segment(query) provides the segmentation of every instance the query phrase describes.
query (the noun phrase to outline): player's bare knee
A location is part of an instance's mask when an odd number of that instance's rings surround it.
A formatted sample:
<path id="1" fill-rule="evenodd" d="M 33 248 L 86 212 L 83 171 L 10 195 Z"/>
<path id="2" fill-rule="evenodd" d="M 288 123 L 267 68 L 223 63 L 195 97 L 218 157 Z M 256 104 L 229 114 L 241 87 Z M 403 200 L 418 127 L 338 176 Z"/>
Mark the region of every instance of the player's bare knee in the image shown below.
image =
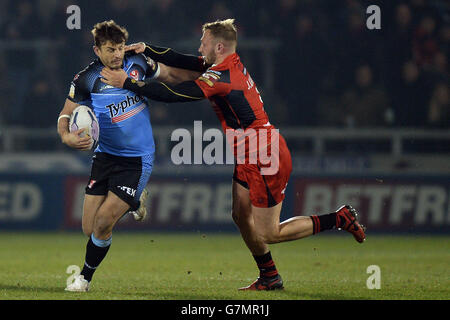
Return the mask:
<path id="1" fill-rule="evenodd" d="M 263 231 L 260 235 L 265 243 L 268 244 L 275 244 L 280 242 L 280 240 L 279 233 L 270 231 Z"/>
<path id="2" fill-rule="evenodd" d="M 112 230 L 112 226 L 104 225 L 99 225 L 95 227 L 93 231 L 94 236 L 100 239 L 106 238 L 111 232 Z"/>
<path id="3" fill-rule="evenodd" d="M 113 223 L 113 219 L 110 215 L 98 213 L 95 218 L 94 224 L 93 231 L 96 234 L 100 234 L 102 235 L 108 233 L 112 228 Z"/>

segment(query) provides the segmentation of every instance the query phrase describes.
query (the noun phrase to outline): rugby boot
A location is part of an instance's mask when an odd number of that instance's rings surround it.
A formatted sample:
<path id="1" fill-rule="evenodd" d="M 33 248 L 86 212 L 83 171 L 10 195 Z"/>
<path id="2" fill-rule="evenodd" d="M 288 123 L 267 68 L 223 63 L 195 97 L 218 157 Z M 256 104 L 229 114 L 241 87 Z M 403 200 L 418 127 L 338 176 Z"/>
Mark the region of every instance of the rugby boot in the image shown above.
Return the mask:
<path id="1" fill-rule="evenodd" d="M 357 242 L 361 243 L 364 242 L 366 237 L 365 234 L 366 227 L 365 227 L 358 222 L 358 214 L 354 208 L 349 205 L 344 205 L 337 210 L 336 213 L 337 226 L 338 230 L 342 229 L 352 234 Z"/>
<path id="2" fill-rule="evenodd" d="M 275 276 L 277 277 L 271 278 L 263 278 L 259 277 L 250 285 L 246 287 L 240 288 L 237 290 L 251 290 L 255 291 L 262 290 L 277 290 L 284 289 L 283 285 L 283 281 L 280 275 Z"/>
<path id="3" fill-rule="evenodd" d="M 133 216 L 136 221 L 142 221 L 146 218 L 147 214 L 147 210 L 146 205 L 147 199 L 149 195 L 149 191 L 145 188 L 144 188 L 141 194 L 140 199 L 140 206 L 136 211 L 132 211 Z"/>
<path id="4" fill-rule="evenodd" d="M 90 283 L 86 280 L 85 280 L 83 275 L 77 275 L 74 277 L 74 281 L 65 288 L 65 291 L 76 292 L 85 292 L 89 291 L 90 285 Z"/>

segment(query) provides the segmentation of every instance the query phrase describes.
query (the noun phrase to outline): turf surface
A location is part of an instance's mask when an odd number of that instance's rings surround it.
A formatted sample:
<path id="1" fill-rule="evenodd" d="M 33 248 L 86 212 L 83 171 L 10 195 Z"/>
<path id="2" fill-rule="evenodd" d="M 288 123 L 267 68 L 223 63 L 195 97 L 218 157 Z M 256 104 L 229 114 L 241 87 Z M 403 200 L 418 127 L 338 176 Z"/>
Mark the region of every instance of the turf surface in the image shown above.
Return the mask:
<path id="1" fill-rule="evenodd" d="M 63 300 L 67 299 L 174 300 L 300 300 L 312 300 L 373 299 L 377 300 L 406 299 L 450 299 L 450 277 L 448 270 L 450 263 L 450 237 L 440 236 L 395 236 L 369 235 L 365 244 L 357 244 L 349 234 L 336 233 L 322 234 L 297 241 L 271 245 L 271 251 L 278 269 L 285 282 L 285 290 L 273 292 L 241 292 L 236 289 L 249 284 L 258 276 L 256 266 L 249 252 L 238 234 L 213 234 L 191 233 L 187 234 L 139 233 L 115 232 L 109 253 L 95 274 L 89 293 L 72 293 L 64 291 L 67 279 L 71 275 L 65 272 L 70 265 L 83 266 L 87 238 L 79 233 L 16 233 L 0 232 L 0 300 L 27 299 L 40 299 Z M 369 275 L 366 268 L 371 265 L 378 265 L 381 271 L 381 288 L 369 290 L 366 284 Z"/>

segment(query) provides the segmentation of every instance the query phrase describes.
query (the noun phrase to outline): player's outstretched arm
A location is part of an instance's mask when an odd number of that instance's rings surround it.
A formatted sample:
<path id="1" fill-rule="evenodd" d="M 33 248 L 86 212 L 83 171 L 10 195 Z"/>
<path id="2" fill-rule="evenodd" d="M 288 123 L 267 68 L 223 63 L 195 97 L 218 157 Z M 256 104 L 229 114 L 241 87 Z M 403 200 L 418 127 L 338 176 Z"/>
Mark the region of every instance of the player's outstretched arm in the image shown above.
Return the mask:
<path id="1" fill-rule="evenodd" d="M 161 63 L 158 63 L 159 72 L 157 77 L 155 79 L 166 84 L 175 85 L 185 81 L 196 80 L 201 74 L 200 72 L 183 69 L 172 67 L 167 66 Z"/>
<path id="2" fill-rule="evenodd" d="M 197 84 L 193 81 L 186 81 L 173 86 L 165 84 L 161 82 L 148 82 L 136 81 L 130 78 L 127 78 L 123 86 L 123 88 L 137 93 L 153 100 L 171 103 L 174 102 L 190 102 L 205 99 L 203 92 Z"/>
<path id="3" fill-rule="evenodd" d="M 92 146 L 92 141 L 89 136 L 81 137 L 80 136 L 85 129 L 80 129 L 76 131 L 72 132 L 69 131 L 69 122 L 70 116 L 75 108 L 79 105 L 66 98 L 64 106 L 60 113 L 57 124 L 57 130 L 62 142 L 72 148 L 80 150 L 89 150 Z"/>
<path id="4" fill-rule="evenodd" d="M 135 92 L 140 95 L 144 96 L 153 100 L 167 102 L 190 102 L 200 100 L 205 98 L 204 94 L 200 87 L 193 81 L 185 81 L 174 86 L 169 85 L 159 82 L 151 82 L 137 81 L 128 77 L 125 71 L 121 70 L 112 70 L 105 68 L 101 71 L 101 81 L 107 84 L 117 87 L 126 89 Z"/>
<path id="5" fill-rule="evenodd" d="M 187 54 L 183 54 L 176 51 L 171 48 L 161 47 L 153 45 L 148 43 L 141 42 L 124 47 L 126 51 L 133 50 L 137 53 L 142 53 L 155 61 L 160 62 L 168 66 L 183 69 L 200 72 L 202 73 L 210 66 L 205 63 L 203 58 L 198 56 Z"/>

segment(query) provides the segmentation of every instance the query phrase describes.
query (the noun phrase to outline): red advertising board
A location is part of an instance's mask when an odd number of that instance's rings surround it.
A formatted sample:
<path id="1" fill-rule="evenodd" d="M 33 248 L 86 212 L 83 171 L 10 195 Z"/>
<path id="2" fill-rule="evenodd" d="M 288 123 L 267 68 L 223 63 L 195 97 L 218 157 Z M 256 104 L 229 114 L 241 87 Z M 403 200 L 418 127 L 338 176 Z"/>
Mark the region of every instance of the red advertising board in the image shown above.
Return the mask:
<path id="1" fill-rule="evenodd" d="M 297 178 L 294 183 L 294 212 L 298 215 L 322 214 L 332 212 L 344 204 L 350 204 L 359 211 L 361 222 L 371 230 L 381 230 L 385 231 L 398 229 L 413 230 L 417 228 L 432 229 L 450 229 L 450 181 L 439 179 L 404 178 L 396 179 L 392 178 L 386 179 L 344 178 Z"/>
<path id="2" fill-rule="evenodd" d="M 293 176 L 288 186 L 282 212 L 282 220 L 298 215 L 324 214 L 332 212 L 344 204 L 350 204 L 358 210 L 361 222 L 368 227 L 368 231 L 378 231 L 389 232 L 398 230 L 411 231 L 450 231 L 450 180 L 446 178 L 404 177 L 391 177 L 382 179 L 353 177 L 313 177 L 303 178 Z M 139 223 L 134 220 L 131 215 L 126 215 L 117 224 L 116 229 L 124 229 L 195 230 L 205 228 L 218 231 L 236 230 L 231 217 L 231 178 L 222 176 L 173 178 L 153 176 L 149 184 L 150 196 L 147 206 L 150 210 L 149 220 Z M 64 201 L 65 215 L 63 227 L 70 229 L 81 229 L 81 222 L 84 192 L 89 177 L 69 176 L 65 180 Z"/>
<path id="3" fill-rule="evenodd" d="M 234 228 L 231 216 L 231 185 L 229 177 L 225 180 L 206 178 L 201 179 L 173 178 L 160 178 L 152 177 L 148 187 L 150 194 L 147 205 L 149 212 L 148 218 L 142 222 L 136 222 L 131 215 L 126 215 L 117 223 L 117 229 L 146 229 L 150 228 L 173 229 L 182 229 L 206 226 L 214 226 L 222 228 Z M 70 176 L 66 178 L 65 191 L 65 211 L 64 228 L 81 228 L 81 221 L 85 188 L 89 177 L 78 177 Z"/>

